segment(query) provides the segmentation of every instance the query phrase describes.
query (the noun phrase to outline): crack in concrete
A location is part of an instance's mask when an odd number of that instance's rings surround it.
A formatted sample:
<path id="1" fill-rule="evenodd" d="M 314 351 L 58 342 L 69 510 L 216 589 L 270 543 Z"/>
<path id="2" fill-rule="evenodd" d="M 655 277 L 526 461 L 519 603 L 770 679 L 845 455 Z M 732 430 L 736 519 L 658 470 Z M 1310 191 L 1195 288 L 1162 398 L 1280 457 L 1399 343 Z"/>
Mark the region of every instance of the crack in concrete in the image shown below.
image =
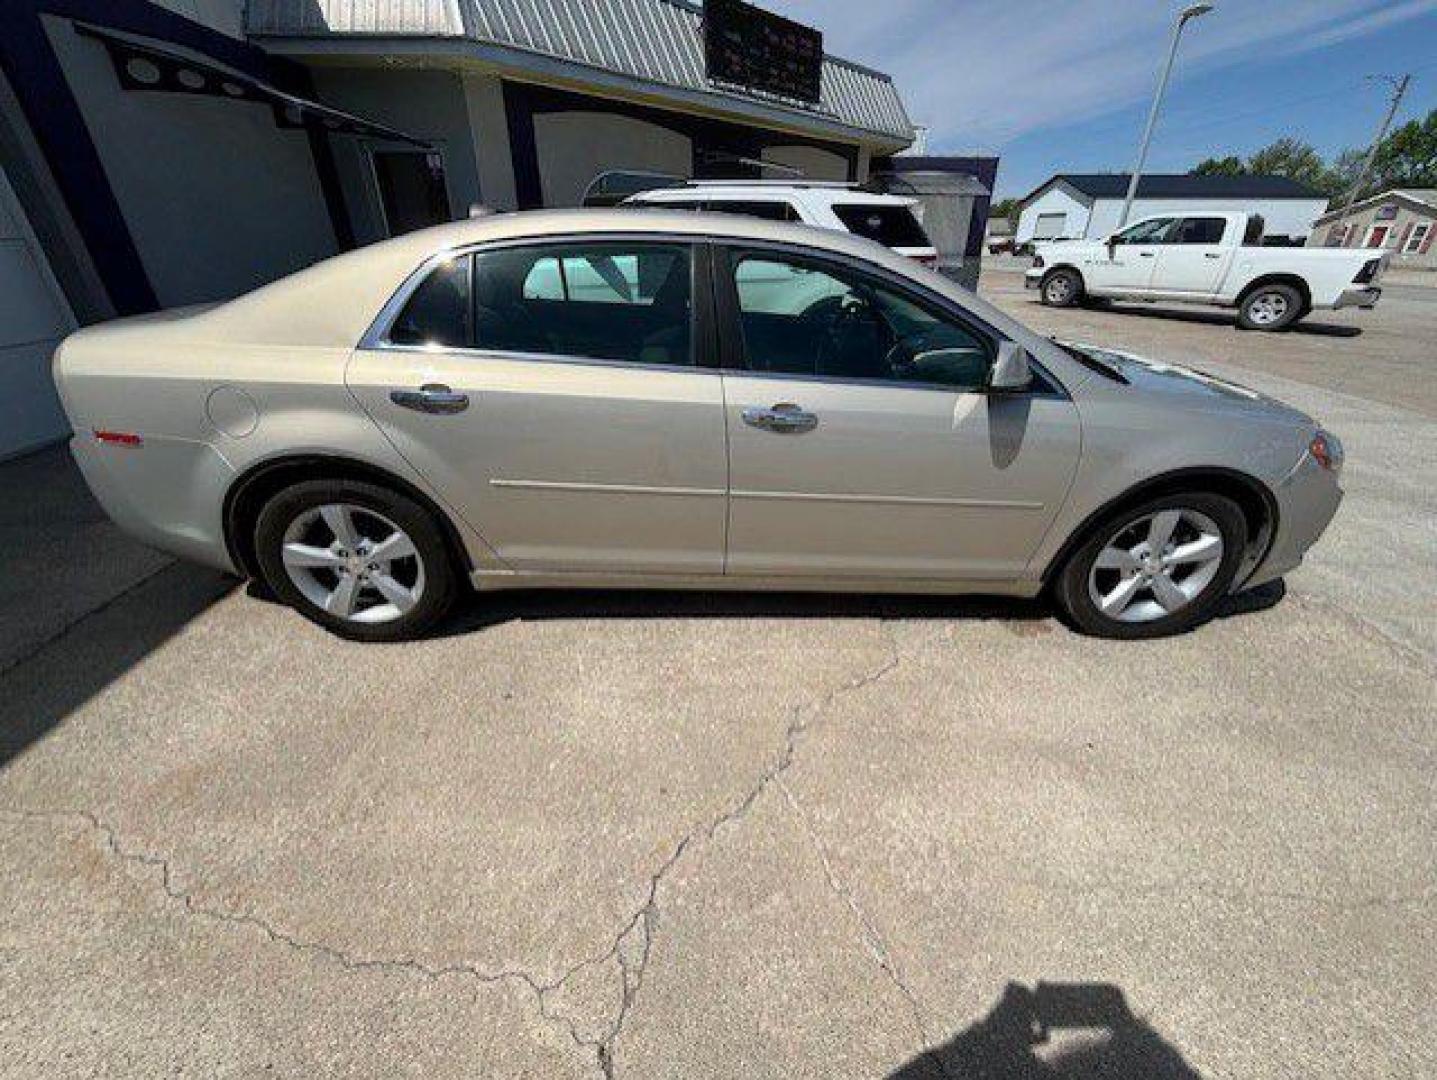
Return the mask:
<path id="1" fill-rule="evenodd" d="M 190 892 L 178 885 L 168 857 L 125 849 L 115 828 L 89 810 L 40 811 L 0 807 L 0 814 L 24 821 L 83 820 L 101 839 L 113 858 L 157 872 L 162 892 L 192 916 L 257 930 L 268 940 L 289 950 L 324 957 L 349 972 L 404 972 L 436 982 L 449 977 L 471 979 L 483 984 L 517 983 L 534 995 L 541 1018 L 564 1029 L 575 1046 L 593 1053 L 600 1072 L 606 1080 L 616 1077 L 614 1047 L 631 1013 L 645 977 L 659 921 L 659 891 L 664 879 L 696 843 L 710 841 L 723 829 L 742 821 L 766 790 L 793 765 L 801 738 L 838 699 L 879 681 L 900 665 L 898 649 L 890 634 L 891 656 L 878 667 L 831 689 L 812 705 L 795 704 L 785 731 L 783 748 L 775 760 L 728 810 L 687 832 L 650 878 L 644 902 L 624 924 L 606 949 L 577 963 L 548 983 L 519 968 L 488 970 L 473 964 L 460 963 L 432 966 L 411 958 L 358 957 L 323 942 L 303 940 L 250 913 L 237 913 L 201 905 Z M 600 1039 L 585 1037 L 576 1020 L 555 1010 L 548 999 L 583 971 L 612 961 L 619 963 L 621 982 L 619 1006 Z M 638 934 L 638 955 L 629 957 L 624 945 Z"/>

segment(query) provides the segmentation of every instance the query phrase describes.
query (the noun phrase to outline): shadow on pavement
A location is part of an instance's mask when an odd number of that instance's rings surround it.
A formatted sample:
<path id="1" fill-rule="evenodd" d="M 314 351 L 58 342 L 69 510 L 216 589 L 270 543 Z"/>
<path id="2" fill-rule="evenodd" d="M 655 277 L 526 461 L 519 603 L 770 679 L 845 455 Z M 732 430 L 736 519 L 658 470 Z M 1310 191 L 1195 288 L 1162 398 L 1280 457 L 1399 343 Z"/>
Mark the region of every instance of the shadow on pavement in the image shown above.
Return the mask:
<path id="1" fill-rule="evenodd" d="M 1186 1062 L 1179 1051 L 1129 1009 L 1121 988 L 1108 983 L 1038 983 L 1034 989 L 1010 982 L 993 1010 L 942 1046 L 923 1052 L 890 1076 L 890 1080 L 1180 1080 L 1199 1080 L 1200 1074 Z"/>
<path id="2" fill-rule="evenodd" d="M 55 727 L 71 712 L 135 666 L 234 585 L 216 572 L 179 564 L 123 536 L 94 501 L 64 447 L 51 447 L 0 465 L 0 768 Z"/>
<path id="3" fill-rule="evenodd" d="M 435 633 L 438 637 L 469 633 L 514 621 L 557 619 L 741 618 L 828 619 L 991 619 L 1035 623 L 1053 616 L 1052 608 L 1044 601 L 996 597 L 756 592 L 625 590 L 521 590 L 484 593 L 467 599 Z"/>
<path id="4" fill-rule="evenodd" d="M 183 564 L 170 564 L 99 607 L 0 671 L 0 769 L 49 732 L 80 706 L 131 670 L 235 586 L 235 581 L 209 569 Z"/>
<path id="5" fill-rule="evenodd" d="M 507 590 L 468 596 L 431 636 L 446 637 L 481 631 L 515 621 L 595 619 L 705 618 L 961 620 L 1009 622 L 1021 633 L 1042 633 L 1044 620 L 1064 620 L 1046 596 L 1030 600 L 1002 597 L 933 595 L 633 590 L 555 590 Z M 1286 584 L 1280 580 L 1227 598 L 1213 617 L 1222 619 L 1268 610 L 1285 597 Z M 249 595 L 265 599 L 264 589 L 251 584 Z"/>
<path id="6" fill-rule="evenodd" d="M 1116 315 L 1159 318 L 1174 321 L 1236 328 L 1236 315 L 1226 311 L 1213 311 L 1145 305 L 1125 305 L 1113 303 L 1106 303 L 1092 309 Z M 1347 338 L 1360 336 L 1363 332 L 1362 328 L 1357 326 L 1321 323 L 1303 320 L 1279 332 L 1291 334 Z"/>

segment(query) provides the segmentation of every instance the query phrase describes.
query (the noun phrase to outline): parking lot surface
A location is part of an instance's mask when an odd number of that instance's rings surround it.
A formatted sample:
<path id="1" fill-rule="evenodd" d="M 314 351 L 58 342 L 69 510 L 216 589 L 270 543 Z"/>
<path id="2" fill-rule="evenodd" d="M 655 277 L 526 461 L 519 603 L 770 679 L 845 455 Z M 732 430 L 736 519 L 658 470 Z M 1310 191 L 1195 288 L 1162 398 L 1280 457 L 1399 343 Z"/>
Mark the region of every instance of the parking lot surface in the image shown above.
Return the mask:
<path id="1" fill-rule="evenodd" d="M 1332 530 L 1282 588 L 1239 599 L 1217 622 L 1175 640 L 1117 644 L 1074 635 L 1041 604 L 952 599 L 567 593 L 477 597 L 438 637 L 398 648 L 346 644 L 223 579 L 128 545 L 100 516 L 57 451 L 1 467 L 0 868 L 0 1073 L 7 1076 L 300 1075 L 747 1077 L 1413 1077 L 1437 1072 L 1428 1000 L 1437 975 L 1437 804 L 1432 717 L 1437 714 L 1437 291 L 1413 285 L 1369 312 L 1322 313 L 1287 335 L 1241 334 L 1225 312 L 1140 307 L 1055 312 L 1035 304 L 1012 268 L 985 272 L 984 294 L 1042 331 L 1196 365 L 1277 394 L 1323 419 L 1347 444 L 1346 501 Z"/>

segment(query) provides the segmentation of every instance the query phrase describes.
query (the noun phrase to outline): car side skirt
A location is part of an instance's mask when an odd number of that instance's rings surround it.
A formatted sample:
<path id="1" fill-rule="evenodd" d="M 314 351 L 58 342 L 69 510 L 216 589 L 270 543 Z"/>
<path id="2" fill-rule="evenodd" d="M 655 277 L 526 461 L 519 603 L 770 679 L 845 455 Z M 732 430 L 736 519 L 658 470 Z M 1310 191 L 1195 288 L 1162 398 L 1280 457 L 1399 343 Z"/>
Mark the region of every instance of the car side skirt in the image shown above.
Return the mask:
<path id="1" fill-rule="evenodd" d="M 738 575 L 668 575 L 576 574 L 481 570 L 470 574 L 471 583 L 478 591 L 496 591 L 520 589 L 632 589 L 907 594 L 954 595 L 983 595 L 1031 598 L 1042 592 L 1043 582 L 1011 579 L 874 579 L 847 577 L 773 577 Z"/>

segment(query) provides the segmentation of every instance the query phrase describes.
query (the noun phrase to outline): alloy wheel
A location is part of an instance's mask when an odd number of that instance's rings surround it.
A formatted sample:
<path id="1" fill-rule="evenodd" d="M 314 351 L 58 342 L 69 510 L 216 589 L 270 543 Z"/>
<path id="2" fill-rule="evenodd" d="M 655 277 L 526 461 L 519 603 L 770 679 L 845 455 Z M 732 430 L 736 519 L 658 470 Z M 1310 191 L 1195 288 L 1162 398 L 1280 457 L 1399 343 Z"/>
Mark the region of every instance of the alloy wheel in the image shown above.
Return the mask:
<path id="1" fill-rule="evenodd" d="M 333 616 L 357 623 L 376 624 L 390 622 L 403 617 L 419 603 L 425 588 L 424 563 L 412 538 L 393 521 L 367 508 L 345 502 L 315 506 L 298 515 L 286 530 L 280 556 L 289 579 L 311 603 Z"/>
<path id="2" fill-rule="evenodd" d="M 1178 613 L 1198 599 L 1217 576 L 1226 553 L 1221 531 L 1212 518 L 1188 508 L 1161 509 L 1122 526 L 1100 550 L 1089 573 L 1088 590 L 1094 604 L 1107 618 L 1130 623 L 1150 622 Z"/>
<path id="3" fill-rule="evenodd" d="M 1046 295 L 1049 302 L 1059 306 L 1071 298 L 1073 288 L 1071 281 L 1065 276 L 1060 275 L 1052 278 L 1046 283 L 1045 288 Z"/>
<path id="4" fill-rule="evenodd" d="M 1288 315 L 1290 308 L 1289 300 L 1283 293 L 1275 292 L 1261 292 L 1248 301 L 1247 310 L 1249 319 L 1256 325 L 1269 326 L 1278 324 Z"/>

